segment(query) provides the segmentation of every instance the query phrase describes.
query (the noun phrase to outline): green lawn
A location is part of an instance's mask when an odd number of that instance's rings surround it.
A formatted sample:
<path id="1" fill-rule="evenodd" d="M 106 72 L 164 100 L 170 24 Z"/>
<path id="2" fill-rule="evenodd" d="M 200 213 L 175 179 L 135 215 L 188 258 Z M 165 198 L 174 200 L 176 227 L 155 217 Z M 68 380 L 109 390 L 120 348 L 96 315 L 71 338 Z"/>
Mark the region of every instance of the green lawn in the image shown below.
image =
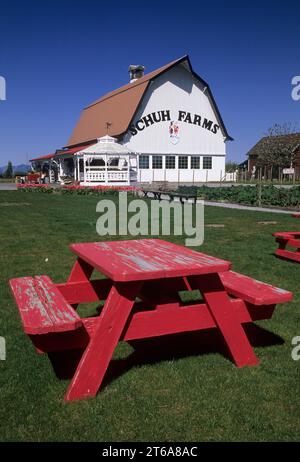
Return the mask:
<path id="1" fill-rule="evenodd" d="M 63 398 L 68 382 L 57 380 L 47 356 L 37 356 L 30 341 L 22 330 L 18 311 L 10 294 L 7 281 L 13 277 L 47 273 L 56 283 L 65 281 L 75 258 L 67 248 L 73 242 L 100 240 L 95 230 L 97 197 L 34 193 L 0 192 L 0 272 L 1 278 L 0 335 L 7 339 L 7 361 L 0 361 L 0 441 L 150 441 L 295 441 L 300 439 L 300 361 L 296 362 L 291 359 L 291 339 L 300 334 L 300 292 L 299 287 L 300 265 L 276 259 L 272 254 L 275 244 L 271 233 L 275 231 L 299 229 L 300 222 L 287 215 L 243 211 L 206 207 L 206 224 L 225 224 L 224 228 L 205 228 L 205 242 L 198 250 L 232 261 L 235 270 L 292 291 L 295 301 L 277 307 L 272 319 L 258 323 L 266 332 L 267 345 L 254 347 L 260 361 L 260 366 L 237 369 L 222 352 L 205 349 L 195 335 L 181 336 L 169 344 L 151 343 L 149 348 L 135 350 L 127 344 L 119 344 L 108 374 L 107 384 L 95 399 L 65 404 Z M 184 238 L 170 238 L 173 242 L 184 243 Z M 278 224 L 258 224 L 270 220 Z M 271 331 L 275 336 L 267 335 Z"/>

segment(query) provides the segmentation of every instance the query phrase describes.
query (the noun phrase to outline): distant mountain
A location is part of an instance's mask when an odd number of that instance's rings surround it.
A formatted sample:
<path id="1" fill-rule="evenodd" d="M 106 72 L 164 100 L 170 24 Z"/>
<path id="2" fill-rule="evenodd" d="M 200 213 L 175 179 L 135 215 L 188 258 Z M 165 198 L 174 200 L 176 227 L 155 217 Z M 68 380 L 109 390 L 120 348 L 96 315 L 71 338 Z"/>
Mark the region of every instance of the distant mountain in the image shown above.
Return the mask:
<path id="1" fill-rule="evenodd" d="M 13 171 L 15 172 L 26 173 L 31 169 L 29 164 L 21 164 L 17 165 L 14 165 L 13 167 Z M 6 171 L 7 167 L 7 165 L 5 166 L 0 167 L 0 174 L 2 174 Z"/>

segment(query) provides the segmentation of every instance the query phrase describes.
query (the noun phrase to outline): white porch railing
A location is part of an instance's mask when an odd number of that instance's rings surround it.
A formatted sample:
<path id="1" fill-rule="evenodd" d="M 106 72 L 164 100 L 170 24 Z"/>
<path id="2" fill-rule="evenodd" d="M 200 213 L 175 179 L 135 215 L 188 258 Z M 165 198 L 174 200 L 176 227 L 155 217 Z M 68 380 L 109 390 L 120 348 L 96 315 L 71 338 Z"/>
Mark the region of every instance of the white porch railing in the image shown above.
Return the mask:
<path id="1" fill-rule="evenodd" d="M 96 171 L 94 172 L 90 171 L 86 171 L 85 176 L 85 182 L 108 182 L 129 181 L 129 175 L 127 171 L 125 172 L 114 172 Z"/>
<path id="2" fill-rule="evenodd" d="M 108 167 L 90 166 L 86 165 L 84 173 L 84 184 L 93 183 L 102 183 L 106 184 L 115 183 L 121 183 L 130 184 L 131 175 L 129 169 L 125 169 L 121 170 L 113 167 Z"/>

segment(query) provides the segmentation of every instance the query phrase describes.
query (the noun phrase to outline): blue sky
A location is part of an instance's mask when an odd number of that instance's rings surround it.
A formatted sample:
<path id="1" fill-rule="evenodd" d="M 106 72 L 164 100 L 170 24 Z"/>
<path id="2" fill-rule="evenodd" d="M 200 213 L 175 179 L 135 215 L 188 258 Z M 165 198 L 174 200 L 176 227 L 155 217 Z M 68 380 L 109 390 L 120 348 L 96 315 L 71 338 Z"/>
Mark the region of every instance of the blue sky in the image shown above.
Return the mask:
<path id="1" fill-rule="evenodd" d="M 300 74 L 300 35 L 299 2 L 294 0 L 276 1 L 222 1 L 132 0 L 128 1 L 60 0 L 26 1 L 2 0 L 0 6 L 0 74 L 7 80 L 7 101 L 0 101 L 0 166 L 5 165 L 9 159 L 15 164 L 23 163 L 32 157 L 50 152 L 65 145 L 83 107 L 104 94 L 128 82 L 128 65 L 132 63 L 144 64 L 148 72 L 186 54 L 190 56 L 193 68 L 210 84 L 228 131 L 236 141 L 228 143 L 228 160 L 242 161 L 250 147 L 275 123 L 297 123 L 300 132 L 300 102 L 291 98 L 291 78 Z"/>

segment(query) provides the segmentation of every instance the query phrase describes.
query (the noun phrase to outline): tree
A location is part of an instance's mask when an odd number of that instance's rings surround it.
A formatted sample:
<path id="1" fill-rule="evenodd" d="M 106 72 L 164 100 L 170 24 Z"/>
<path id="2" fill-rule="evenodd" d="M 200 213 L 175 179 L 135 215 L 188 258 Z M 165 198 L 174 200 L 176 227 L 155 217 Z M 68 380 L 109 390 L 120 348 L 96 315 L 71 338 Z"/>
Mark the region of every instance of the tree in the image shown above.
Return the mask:
<path id="1" fill-rule="evenodd" d="M 232 161 L 227 161 L 229 162 L 226 162 L 225 168 L 226 172 L 233 172 L 237 170 L 238 170 L 238 165 L 237 163 Z"/>
<path id="2" fill-rule="evenodd" d="M 287 122 L 289 123 L 285 123 L 281 124 L 275 123 L 272 127 L 268 128 L 267 133 L 266 131 L 265 136 L 270 136 L 270 137 L 287 135 L 295 133 L 297 133 L 297 126 L 296 124 L 292 125 L 291 122 Z"/>
<path id="3" fill-rule="evenodd" d="M 293 164 L 294 158 L 293 150 L 295 147 L 291 141 L 286 136 L 297 132 L 296 126 L 289 123 L 279 124 L 277 123 L 268 129 L 264 139 L 262 148 L 257 159 L 257 166 L 262 167 L 271 168 L 271 171 L 275 166 L 275 169 L 289 167 Z"/>
<path id="4" fill-rule="evenodd" d="M 13 162 L 9 161 L 5 172 L 4 175 L 5 178 L 12 178 L 13 176 L 13 168 L 12 163 Z"/>

